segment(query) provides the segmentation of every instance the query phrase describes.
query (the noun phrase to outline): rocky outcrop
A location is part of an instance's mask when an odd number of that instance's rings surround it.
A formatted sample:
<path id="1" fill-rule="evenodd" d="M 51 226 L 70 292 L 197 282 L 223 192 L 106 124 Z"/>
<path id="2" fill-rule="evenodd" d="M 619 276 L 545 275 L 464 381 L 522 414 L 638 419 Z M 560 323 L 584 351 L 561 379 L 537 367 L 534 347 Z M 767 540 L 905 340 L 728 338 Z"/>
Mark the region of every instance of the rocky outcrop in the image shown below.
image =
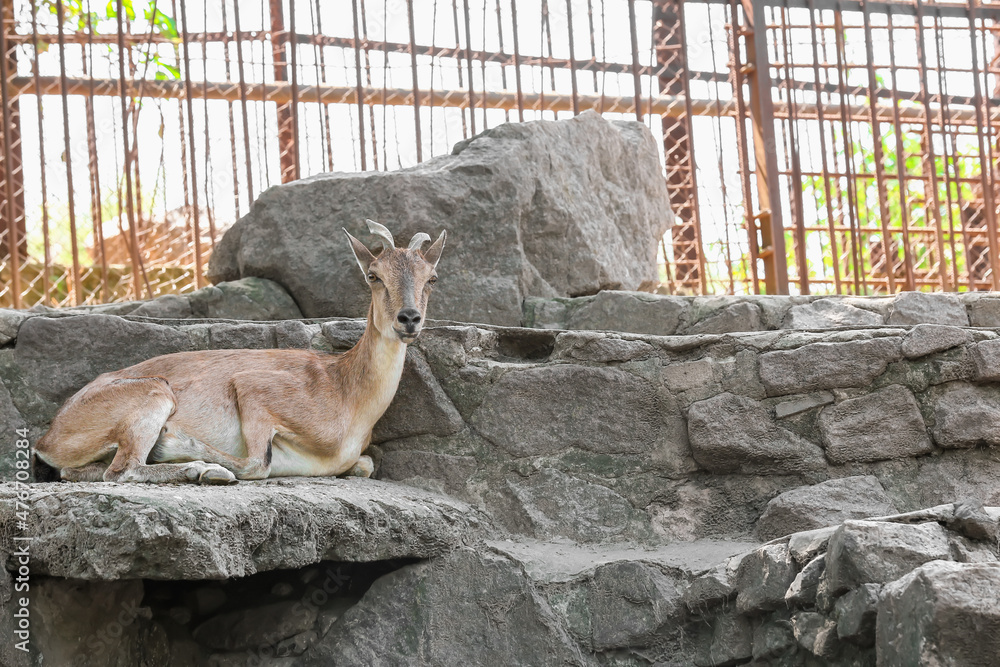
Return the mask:
<path id="1" fill-rule="evenodd" d="M 208 272 L 213 281 L 226 281 L 251 276 L 269 277 L 286 287 L 307 317 L 364 316 L 368 301 L 362 277 L 343 237 L 342 227 L 363 240 L 366 217 L 385 223 L 402 244 L 418 232 L 448 231 L 447 245 L 439 269 L 441 279 L 431 300 L 431 315 L 443 319 L 511 325 L 520 324 L 522 299 L 527 296 L 575 296 L 605 289 L 637 289 L 642 283 L 656 281 L 656 245 L 673 220 L 653 136 L 640 122 L 610 121 L 588 111 L 570 120 L 503 124 L 456 145 L 452 153 L 396 172 L 329 173 L 270 188 L 257 199 L 249 214 L 228 230 L 213 252 Z"/>
<path id="2" fill-rule="evenodd" d="M 934 561 L 924 565 L 886 586 L 877 602 L 877 653 L 898 664 L 985 665 L 995 661 L 1000 649 L 1000 608 L 995 604 L 1000 590 L 1000 563 L 993 562 L 972 564 Z M 975 627 L 974 639 L 968 632 Z"/>
<path id="3" fill-rule="evenodd" d="M 335 664 L 409 665 L 424 664 L 605 664 L 611 658 L 631 664 L 737 664 L 751 660 L 784 665 L 918 664 L 933 659 L 939 664 L 988 664 L 997 617 L 995 601 L 1000 588 L 1000 564 L 995 540 L 981 540 L 981 535 L 997 535 L 1000 509 L 946 505 L 919 512 L 846 523 L 819 531 L 797 533 L 758 547 L 748 543 L 701 540 L 649 549 L 626 544 L 598 547 L 562 542 L 487 539 L 467 533 L 463 542 L 431 559 L 360 562 L 323 561 L 226 580 L 72 580 L 33 575 L 31 608 L 35 659 L 45 664 L 120 665 L 138 664 L 243 665 L 262 662 L 293 667 Z M 0 585 L 2 618 L 11 619 L 10 578 Z M 8 645 L 0 649 L 5 665 L 29 664 Z M 983 629 L 982 641 L 968 641 L 968 628 Z M 146 546 L 155 546 L 162 532 L 147 535 Z"/>
<path id="4" fill-rule="evenodd" d="M 996 539 L 979 540 L 982 532 L 965 528 L 955 519 L 970 510 L 964 505 L 945 505 L 925 511 L 861 521 L 854 520 L 820 531 L 794 534 L 765 545 L 740 558 L 732 590 L 736 597 L 736 615 L 723 599 L 691 609 L 697 617 L 714 628 L 704 664 L 712 664 L 715 656 L 735 656 L 732 664 L 751 659 L 785 665 L 928 664 L 951 665 L 988 664 L 994 658 L 999 616 L 995 602 L 1000 590 L 1000 563 Z M 979 508 L 980 528 L 988 525 L 995 535 L 1000 508 Z M 688 591 L 717 587 L 717 570 L 695 579 Z M 983 641 L 969 641 L 970 627 Z M 746 627 L 753 629 L 747 639 Z"/>

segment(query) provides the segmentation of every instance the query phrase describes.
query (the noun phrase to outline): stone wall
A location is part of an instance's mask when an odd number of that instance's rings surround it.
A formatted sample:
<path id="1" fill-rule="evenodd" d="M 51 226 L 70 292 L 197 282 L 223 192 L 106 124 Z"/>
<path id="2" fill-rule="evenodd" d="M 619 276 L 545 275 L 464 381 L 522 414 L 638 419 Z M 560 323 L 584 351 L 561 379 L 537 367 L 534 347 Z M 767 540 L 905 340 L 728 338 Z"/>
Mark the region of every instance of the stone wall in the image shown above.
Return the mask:
<path id="1" fill-rule="evenodd" d="M 994 449 L 1000 430 L 1000 338 L 992 330 L 931 325 L 818 333 L 787 331 L 664 337 L 624 334 L 451 326 L 429 327 L 411 349 L 397 399 L 376 428 L 374 438 L 379 477 L 450 494 L 487 511 L 510 532 L 535 537 L 559 537 L 593 543 L 630 539 L 652 544 L 681 539 L 787 532 L 799 528 L 786 510 L 757 525 L 774 496 L 804 486 L 814 486 L 813 503 L 839 504 L 836 488 L 816 484 L 837 479 L 864 489 L 878 508 L 908 511 L 973 494 L 988 503 L 1000 503 Z M 363 321 L 251 323 L 154 323 L 101 315 L 33 318 L 24 321 L 16 340 L 0 351 L 1 407 L 8 423 L 27 423 L 36 440 L 63 401 L 95 376 L 162 353 L 209 348 L 312 347 L 326 351 L 350 348 L 363 329 Z"/>
<path id="2" fill-rule="evenodd" d="M 1000 333 L 989 328 L 926 323 L 804 330 L 793 329 L 663 336 L 624 333 L 438 324 L 428 327 L 410 349 L 399 393 L 373 435 L 378 480 L 269 480 L 222 488 L 50 483 L 31 485 L 28 530 L 18 527 L 18 489 L 0 483 L 0 556 L 14 573 L 15 534 L 32 534 L 33 653 L 28 657 L 0 644 L 0 663 L 108 665 L 546 664 L 559 665 L 913 664 L 913 655 L 937 656 L 943 664 L 971 664 L 998 648 L 987 642 L 970 648 L 953 629 L 998 626 L 991 601 L 1000 593 L 997 535 L 1000 503 Z M 172 351 L 225 348 L 309 348 L 332 353 L 352 346 L 365 326 L 361 320 L 250 322 L 153 319 L 99 314 L 7 318 L 10 335 L 0 347 L 0 422 L 26 427 L 36 442 L 63 401 L 98 374 Z M 0 571 L 0 632 L 14 630 L 12 579 Z M 0 445 L 1 471 L 10 480 L 14 455 L 7 440 Z M 331 592 L 323 589 L 331 573 L 347 578 Z M 772 306 L 750 300 L 763 314 Z"/>

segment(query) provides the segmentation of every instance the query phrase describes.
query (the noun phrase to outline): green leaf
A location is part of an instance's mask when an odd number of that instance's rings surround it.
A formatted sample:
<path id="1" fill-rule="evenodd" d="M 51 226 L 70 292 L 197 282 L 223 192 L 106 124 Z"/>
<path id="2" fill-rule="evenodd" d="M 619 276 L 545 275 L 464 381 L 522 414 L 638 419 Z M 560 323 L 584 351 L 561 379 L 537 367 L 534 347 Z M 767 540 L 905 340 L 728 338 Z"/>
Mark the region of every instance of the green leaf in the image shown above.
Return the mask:
<path id="1" fill-rule="evenodd" d="M 164 71 L 170 74 L 172 78 L 176 80 L 180 80 L 181 76 L 180 68 L 163 62 L 159 62 L 160 71 Z"/>
<path id="2" fill-rule="evenodd" d="M 136 17 L 133 5 L 132 0 L 121 0 L 123 9 L 128 20 L 135 20 Z M 118 19 L 117 6 L 118 0 L 109 0 L 106 7 L 106 14 L 109 19 Z"/>

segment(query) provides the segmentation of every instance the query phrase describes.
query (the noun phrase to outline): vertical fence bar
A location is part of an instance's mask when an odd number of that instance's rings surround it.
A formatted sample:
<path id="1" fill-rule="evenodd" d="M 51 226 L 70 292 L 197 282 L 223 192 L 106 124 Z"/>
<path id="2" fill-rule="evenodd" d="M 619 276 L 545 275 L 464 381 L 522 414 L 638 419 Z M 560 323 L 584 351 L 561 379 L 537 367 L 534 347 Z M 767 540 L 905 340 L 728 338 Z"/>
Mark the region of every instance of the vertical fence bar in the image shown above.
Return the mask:
<path id="1" fill-rule="evenodd" d="M 48 305 L 51 294 L 50 274 L 51 266 L 51 257 L 47 181 L 46 156 L 42 114 L 43 97 L 41 93 L 39 59 L 39 39 L 37 25 L 37 9 L 36 0 L 31 0 L 30 5 L 34 56 L 32 64 L 32 72 L 37 92 L 36 116 L 40 158 L 40 184 L 42 200 L 41 210 L 42 214 L 43 253 L 42 296 L 41 303 Z"/>
<path id="2" fill-rule="evenodd" d="M 358 110 L 359 141 L 360 149 L 361 171 L 367 171 L 364 116 L 365 103 L 362 85 L 361 64 L 361 39 L 359 29 L 358 6 L 358 0 L 352 0 L 353 12 L 354 49 L 355 57 L 356 91 Z"/>
<path id="3" fill-rule="evenodd" d="M 522 83 L 521 64 L 521 57 L 519 43 L 517 13 L 517 4 L 516 0 L 511 0 L 511 8 L 513 39 L 514 58 L 515 66 L 515 77 L 518 113 L 520 122 L 524 122 L 524 103 Z"/>
<path id="4" fill-rule="evenodd" d="M 20 248 L 16 209 L 13 170 L 14 163 L 13 154 L 13 130 L 11 118 L 12 103 L 8 87 L 8 74 L 7 13 L 7 2 L 0 0 L 0 100 L 3 104 L 2 115 L 3 147 L 5 191 L 7 210 L 7 245 L 10 259 L 12 302 L 14 308 L 21 308 L 21 287 Z M 59 11 L 61 18 L 62 8 L 60 0 Z"/>
<path id="5" fill-rule="evenodd" d="M 239 1 L 235 0 L 233 4 L 234 20 L 234 26 L 236 34 L 239 86 L 244 144 L 244 152 L 247 182 L 248 198 L 248 206 L 252 204 L 255 198 L 250 149 L 249 124 L 247 102 L 247 88 L 245 74 L 243 50 L 243 35 L 241 28 L 239 10 Z"/>
<path id="6" fill-rule="evenodd" d="M 860 246 L 861 242 L 860 213 L 857 192 L 857 182 L 853 169 L 853 159 L 854 143 L 851 131 L 851 119 L 847 97 L 847 83 L 846 48 L 844 42 L 844 26 L 840 12 L 834 12 L 835 29 L 834 29 L 840 104 L 841 127 L 844 146 L 844 171 L 846 175 L 848 214 L 852 252 L 855 294 L 867 294 L 866 278 Z"/>
<path id="7" fill-rule="evenodd" d="M 904 289 L 910 291 L 916 290 L 915 267 L 913 261 L 910 240 L 909 214 L 907 196 L 907 175 L 905 150 L 903 140 L 903 131 L 900 119 L 896 72 L 896 67 L 894 49 L 889 48 L 890 66 L 890 89 L 892 101 L 893 125 L 895 135 L 897 176 L 900 202 L 900 218 L 902 233 L 904 272 Z M 889 42 L 893 44 L 893 15 L 890 8 L 886 12 L 888 26 Z"/>
<path id="8" fill-rule="evenodd" d="M 813 35 L 812 44 L 813 72 L 820 146 L 822 175 L 824 186 L 825 203 L 830 239 L 832 266 L 836 293 L 841 295 L 842 289 L 840 271 L 840 262 L 838 249 L 827 156 L 826 133 L 826 125 L 823 100 L 821 90 L 818 48 L 816 35 L 817 31 L 815 1 L 809 0 L 809 10 L 811 34 Z"/>
<path id="9" fill-rule="evenodd" d="M 411 59 L 411 69 L 413 96 L 413 103 L 415 130 L 415 138 L 417 162 L 422 162 L 421 116 L 420 111 L 420 93 L 418 80 L 417 61 L 413 7 L 413 0 L 407 0 L 407 6 L 409 37 L 409 48 Z"/>
<path id="10" fill-rule="evenodd" d="M 141 297 L 141 289 L 138 240 L 135 222 L 136 218 L 134 207 L 131 172 L 127 165 L 129 155 L 131 151 L 128 136 L 125 65 L 126 50 L 124 37 L 123 0 L 116 0 L 117 36 L 117 44 L 119 56 L 119 93 L 120 101 L 123 148 L 126 164 L 124 174 L 126 185 L 126 210 L 129 227 L 133 282 L 133 292 L 136 299 Z M 150 286 L 146 283 L 147 292 Z"/>
<path id="11" fill-rule="evenodd" d="M 327 160 L 327 170 L 331 172 L 334 170 L 333 155 L 333 150 L 329 106 L 326 102 L 320 101 L 322 112 Z M 319 71 L 318 84 L 327 84 L 327 70 L 325 58 L 326 47 L 322 44 L 317 46 L 317 57 L 318 61 L 317 68 Z M 319 0 L 315 0 L 313 5 L 316 18 L 316 31 L 320 37 L 323 35 L 322 20 L 322 14 Z"/>
<path id="12" fill-rule="evenodd" d="M 739 6 L 738 0 L 729 0 L 730 14 L 730 78 L 737 111 L 735 126 L 737 142 L 744 216 L 748 238 L 748 249 L 750 256 L 750 272 L 752 280 L 752 289 L 754 294 L 760 294 L 758 271 L 759 245 L 757 220 L 753 214 L 753 208 L 748 145 L 746 134 L 746 120 L 748 114 L 743 92 L 744 78 L 743 64 L 740 52 L 740 24 L 738 20 Z"/>
<path id="13" fill-rule="evenodd" d="M 939 255 L 939 278 L 942 291 L 951 291 L 952 285 L 948 275 L 943 228 L 941 216 L 935 152 L 932 133 L 932 120 L 928 82 L 924 29 L 923 0 L 915 0 L 917 53 L 920 76 L 920 97 L 924 112 L 924 171 L 929 174 L 931 198 L 929 204 L 925 200 L 925 207 L 929 205 L 932 211 L 935 228 L 935 237 Z M 952 256 L 953 265 L 957 267 L 957 257 Z"/>
<path id="14" fill-rule="evenodd" d="M 231 143 L 230 150 L 230 158 L 233 183 L 234 217 L 239 218 L 240 210 L 240 189 L 239 184 L 236 137 L 235 131 L 234 112 L 235 102 L 231 100 L 227 102 L 227 114 L 229 134 Z M 226 83 L 232 83 L 230 56 L 230 36 L 228 22 L 227 1 L 223 0 L 221 4 L 225 74 Z"/>
<path id="15" fill-rule="evenodd" d="M 202 256 L 200 226 L 200 218 L 198 198 L 197 162 L 194 158 L 195 142 L 192 87 L 191 87 L 189 44 L 189 27 L 186 9 L 186 1 L 179 4 L 181 8 L 184 69 L 184 81 L 187 112 L 187 127 L 192 154 L 192 158 L 190 162 L 192 206 L 193 235 L 195 258 L 196 285 L 200 288 L 203 282 Z M 124 87 L 122 102 L 124 109 Z M 283 167 L 282 176 L 286 173 Z"/>
<path id="16" fill-rule="evenodd" d="M 296 30 L 296 16 L 295 12 L 296 0 L 289 0 L 289 31 L 288 36 L 285 40 L 285 53 L 290 52 L 291 86 L 290 122 L 291 126 L 291 136 L 292 146 L 288 149 L 292 156 L 293 174 L 293 180 L 301 179 L 301 163 L 300 152 L 302 144 L 300 140 L 299 115 L 298 55 L 298 36 Z"/>
<path id="17" fill-rule="evenodd" d="M 65 21 L 63 0 L 57 0 L 58 39 L 60 60 L 60 76 L 63 117 L 64 137 L 64 158 L 66 166 L 68 213 L 71 241 L 73 293 L 73 301 L 74 305 L 82 304 L 84 299 L 80 277 L 80 269 L 78 240 L 76 223 L 72 163 L 72 148 L 70 138 L 70 131 L 68 101 L 68 81 L 66 73 L 66 63 L 64 21 Z"/>
<path id="18" fill-rule="evenodd" d="M 787 123 L 789 141 L 791 145 L 790 155 L 792 200 L 791 207 L 794 217 L 795 254 L 800 288 L 801 293 L 807 296 L 810 292 L 808 266 L 806 251 L 806 238 L 804 204 L 802 192 L 803 179 L 799 155 L 798 124 L 795 96 L 794 75 L 791 70 L 790 29 L 787 25 L 787 0 L 785 0 L 785 6 L 781 10 L 782 41 L 784 53 L 784 63 L 783 70 L 786 88 L 789 117 Z"/>
<path id="19" fill-rule="evenodd" d="M 501 81 L 501 88 L 507 91 L 507 64 L 508 60 L 504 45 L 504 34 L 503 17 L 500 0 L 496 0 L 495 4 L 497 23 L 499 52 L 503 58 L 500 69 Z M 504 112 L 505 122 L 510 122 L 510 109 L 505 107 Z M 485 16 L 484 18 L 484 31 L 485 29 Z"/>
<path id="20" fill-rule="evenodd" d="M 640 69 L 638 55 L 638 44 L 635 7 L 635 0 L 628 0 L 629 18 L 629 23 L 631 42 L 631 70 L 633 79 L 635 112 L 636 118 L 639 122 L 643 122 L 644 116 L 642 109 Z"/>
<path id="21" fill-rule="evenodd" d="M 777 162 L 777 149 L 774 132 L 774 119 L 770 67 L 767 50 L 765 6 L 762 0 L 742 0 L 748 25 L 745 36 L 747 52 L 747 78 L 751 92 L 750 116 L 752 121 L 759 207 L 758 218 L 761 222 L 762 247 L 760 253 L 765 269 L 765 286 L 768 294 L 789 294 L 784 231 L 780 204 L 779 173 Z"/>
<path id="22" fill-rule="evenodd" d="M 466 45 L 465 54 L 468 72 L 468 92 L 470 125 L 472 135 L 476 135 L 475 107 L 474 81 L 471 42 L 471 27 L 469 1 L 463 0 L 464 12 L 464 21 Z"/>
<path id="23" fill-rule="evenodd" d="M 864 26 L 866 55 L 868 78 L 868 94 L 873 140 L 873 149 L 882 236 L 883 258 L 889 293 L 896 293 L 895 273 L 895 264 L 896 254 L 892 247 L 891 233 L 889 227 L 890 214 L 885 180 L 881 132 L 877 108 L 877 83 L 874 65 L 870 4 L 869 0 L 860 0 L 864 16 Z"/>
<path id="24" fill-rule="evenodd" d="M 89 83 L 89 94 L 86 100 L 87 134 L 90 174 L 92 185 L 92 218 L 95 234 L 95 240 L 101 265 L 101 293 L 104 301 L 109 301 L 109 281 L 106 248 L 103 230 L 103 222 L 100 179 L 95 128 L 94 102 L 94 83 L 93 60 L 92 56 L 94 31 L 90 9 L 90 5 L 88 1 L 87 22 L 88 34 L 87 55 L 82 59 L 88 75 Z"/>
<path id="25" fill-rule="evenodd" d="M 211 151 L 208 88 L 209 84 L 208 69 L 208 4 L 203 6 L 203 20 L 204 24 L 202 36 L 203 80 L 202 90 L 204 134 L 205 173 L 205 183 L 206 215 L 208 222 L 211 248 L 214 249 L 216 241 L 215 209 L 215 191 L 212 181 L 212 176 L 214 169 L 212 164 Z M 137 128 L 138 112 L 132 132 L 137 135 Z M 136 163 L 137 185 L 139 172 L 137 159 Z M 293 100 L 296 91 L 293 83 Z M 136 141 L 136 152 L 140 142 Z M 140 85 L 140 98 L 142 89 Z"/>
<path id="26" fill-rule="evenodd" d="M 573 112 L 574 116 L 580 114 L 579 107 L 577 72 L 577 67 L 575 55 L 574 36 L 572 6 L 573 0 L 567 0 L 566 4 L 567 14 L 567 31 L 569 50 L 571 85 Z"/>
<path id="27" fill-rule="evenodd" d="M 984 135 L 984 98 L 980 78 L 975 30 L 976 11 L 978 0 L 969 0 L 967 7 L 967 16 L 969 24 L 970 43 L 972 54 L 972 66 L 977 134 L 980 162 L 980 185 L 982 189 L 983 205 L 988 237 L 988 251 L 991 274 L 992 290 L 1000 289 L 1000 243 L 998 243 L 995 199 L 992 186 L 991 165 L 987 157 L 987 150 Z"/>
<path id="28" fill-rule="evenodd" d="M 978 290 L 977 278 L 974 271 L 975 265 L 974 256 L 978 256 L 981 245 L 973 250 L 969 236 L 970 221 L 966 221 L 966 209 L 962 203 L 961 182 L 956 170 L 952 140 L 955 130 L 950 120 L 951 114 L 949 107 L 947 78 L 945 72 L 942 20 L 940 11 L 936 11 L 934 17 L 934 28 L 937 80 L 939 92 L 940 126 L 944 149 L 942 158 L 945 175 L 946 197 L 952 253 L 955 258 L 955 279 L 956 289 L 960 281 L 957 266 L 957 253 L 955 245 L 955 206 L 959 211 L 961 228 L 962 248 L 964 253 L 969 290 Z"/>

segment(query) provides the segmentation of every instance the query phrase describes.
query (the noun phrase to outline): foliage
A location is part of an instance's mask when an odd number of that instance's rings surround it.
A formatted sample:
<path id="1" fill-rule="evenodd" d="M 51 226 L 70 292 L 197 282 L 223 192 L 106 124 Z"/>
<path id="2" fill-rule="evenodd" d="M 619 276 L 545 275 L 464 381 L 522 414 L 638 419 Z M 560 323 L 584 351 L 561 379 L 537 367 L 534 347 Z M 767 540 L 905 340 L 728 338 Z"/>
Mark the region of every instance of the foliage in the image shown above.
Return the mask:
<path id="1" fill-rule="evenodd" d="M 141 15 L 149 27 L 149 31 L 176 44 L 181 40 L 175 20 L 160 9 L 157 0 L 110 0 L 101 11 L 94 11 L 91 2 L 83 0 L 42 0 L 41 7 L 58 18 L 61 3 L 64 20 L 64 29 L 83 33 L 93 28 L 95 34 L 116 33 L 118 29 L 118 6 L 120 1 L 123 14 L 123 23 L 130 24 L 136 21 L 137 16 Z M 130 52 L 136 54 L 136 67 L 142 72 L 150 71 L 156 80 L 178 80 L 182 77 L 175 58 L 173 63 L 156 49 L 151 46 L 145 50 L 135 49 Z M 117 47 L 109 45 L 109 53 L 117 51 Z"/>

